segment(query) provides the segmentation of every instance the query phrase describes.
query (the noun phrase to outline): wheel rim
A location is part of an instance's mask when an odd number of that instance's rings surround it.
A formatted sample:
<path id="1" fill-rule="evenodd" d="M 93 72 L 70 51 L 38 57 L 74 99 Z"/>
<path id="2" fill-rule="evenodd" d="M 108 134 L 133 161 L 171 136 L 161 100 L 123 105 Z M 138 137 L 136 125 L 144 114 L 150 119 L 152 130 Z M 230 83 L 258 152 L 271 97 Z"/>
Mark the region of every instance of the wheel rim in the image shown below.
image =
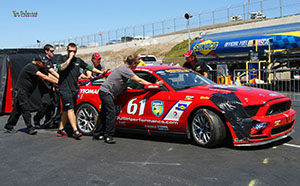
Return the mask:
<path id="1" fill-rule="evenodd" d="M 192 124 L 192 128 L 193 134 L 196 140 L 201 144 L 206 144 L 210 142 L 211 138 L 211 129 L 212 131 L 211 125 L 211 121 L 209 117 L 204 113 L 198 113 L 193 119 Z"/>
<path id="2" fill-rule="evenodd" d="M 80 132 L 87 133 L 91 133 L 93 130 L 96 124 L 97 120 L 96 114 L 94 110 L 90 108 L 85 107 L 81 109 L 80 109 L 77 116 L 77 120 L 78 128 L 82 131 Z"/>

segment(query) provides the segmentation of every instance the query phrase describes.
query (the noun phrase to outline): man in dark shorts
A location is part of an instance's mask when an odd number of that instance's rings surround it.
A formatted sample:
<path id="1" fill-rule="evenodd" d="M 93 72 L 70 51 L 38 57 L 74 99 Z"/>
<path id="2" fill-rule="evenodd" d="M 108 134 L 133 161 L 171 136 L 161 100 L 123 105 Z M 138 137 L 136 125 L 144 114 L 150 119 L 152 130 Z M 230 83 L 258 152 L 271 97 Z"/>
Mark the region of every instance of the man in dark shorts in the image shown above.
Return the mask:
<path id="1" fill-rule="evenodd" d="M 114 70 L 112 72 L 104 82 L 101 86 L 99 90 L 99 95 L 102 103 L 101 105 L 101 109 L 99 118 L 97 122 L 93 136 L 93 140 L 102 140 L 104 139 L 106 143 L 112 144 L 117 142 L 113 138 L 115 132 L 116 124 L 115 126 L 116 120 L 116 113 L 114 101 L 115 97 L 122 93 L 122 92 L 126 90 L 127 86 L 127 80 L 130 79 L 138 83 L 144 85 L 151 83 L 138 77 L 132 70 L 136 68 L 139 63 L 137 56 L 132 55 L 127 57 L 125 64 L 119 66 Z M 162 81 L 158 81 L 157 84 L 162 85 Z"/>
<path id="2" fill-rule="evenodd" d="M 14 92 L 13 110 L 4 128 L 6 133 L 15 133 L 14 127 L 17 123 L 20 115 L 22 115 L 28 130 L 28 134 L 33 135 L 37 133 L 37 132 L 33 127 L 31 123 L 31 116 L 29 102 L 29 98 L 33 92 L 37 85 L 39 78 L 48 81 L 52 83 L 58 83 L 57 79 L 53 78 L 52 76 L 48 76 L 43 73 L 44 69 L 44 63 L 41 56 L 37 56 L 39 57 L 34 58 L 32 63 L 27 64 L 22 70 L 19 75 L 16 84 Z"/>
<path id="3" fill-rule="evenodd" d="M 183 67 L 194 70 L 195 71 L 207 78 L 208 78 L 208 68 L 204 61 L 197 59 L 195 52 L 192 50 L 191 50 L 183 55 L 186 57 L 186 61 L 183 65 Z"/>
<path id="4" fill-rule="evenodd" d="M 42 94 L 41 108 L 39 110 L 33 118 L 34 122 L 35 128 L 40 128 L 40 121 L 45 115 L 44 128 L 52 128 L 53 126 L 51 118 L 52 115 L 55 110 L 54 95 L 54 88 L 53 84 L 47 81 L 39 81 L 38 84 L 39 89 Z M 46 76 L 49 73 L 54 76 L 57 80 L 59 79 L 59 75 L 54 69 L 52 58 L 54 55 L 54 48 L 51 44 L 47 44 L 44 46 L 44 50 L 45 56 L 42 56 L 43 60 L 44 62 L 45 60 L 45 64 Z"/>
<path id="5" fill-rule="evenodd" d="M 82 135 L 77 129 L 76 121 L 76 117 L 74 111 L 76 105 L 77 93 L 77 88 L 78 78 L 80 74 L 80 68 L 87 69 L 95 73 L 102 74 L 103 72 L 89 65 L 79 58 L 75 57 L 77 51 L 77 47 L 75 43 L 69 43 L 67 49 L 68 55 L 58 57 L 57 61 L 57 65 L 60 77 L 58 82 L 59 88 L 59 92 L 62 100 L 63 106 L 63 111 L 60 124 L 59 125 L 59 129 L 56 134 L 59 137 L 68 137 L 67 133 L 63 130 L 68 119 L 73 129 L 73 137 L 78 140 Z"/>

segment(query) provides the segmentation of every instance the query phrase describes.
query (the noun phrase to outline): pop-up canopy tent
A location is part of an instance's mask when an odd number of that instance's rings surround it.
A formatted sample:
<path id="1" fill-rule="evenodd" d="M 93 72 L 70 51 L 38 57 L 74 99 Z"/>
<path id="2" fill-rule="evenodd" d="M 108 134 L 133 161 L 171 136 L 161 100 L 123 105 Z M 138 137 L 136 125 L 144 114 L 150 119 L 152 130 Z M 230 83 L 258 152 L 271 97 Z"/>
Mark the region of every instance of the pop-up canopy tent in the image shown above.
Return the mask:
<path id="1" fill-rule="evenodd" d="M 0 51 L 0 78 L 1 76 L 0 83 L 0 113 L 10 113 L 12 110 L 12 103 L 13 99 L 12 94 L 19 74 L 22 69 L 26 64 L 31 63 L 33 58 L 38 55 L 43 53 L 43 49 L 4 49 Z M 36 89 L 30 99 L 31 111 L 35 111 L 38 110 L 41 102 L 41 96 L 40 92 Z M 55 62 L 57 55 L 55 55 L 53 61 Z"/>

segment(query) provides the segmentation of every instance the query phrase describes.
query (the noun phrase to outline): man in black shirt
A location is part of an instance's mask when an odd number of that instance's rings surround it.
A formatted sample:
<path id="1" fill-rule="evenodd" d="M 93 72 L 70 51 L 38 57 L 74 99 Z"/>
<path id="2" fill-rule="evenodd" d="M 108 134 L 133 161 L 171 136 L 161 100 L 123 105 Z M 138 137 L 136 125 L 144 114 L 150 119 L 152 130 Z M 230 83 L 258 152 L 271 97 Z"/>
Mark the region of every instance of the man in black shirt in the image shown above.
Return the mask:
<path id="1" fill-rule="evenodd" d="M 191 50 L 183 55 L 186 57 L 186 61 L 183 65 L 183 67 L 194 70 L 195 71 L 207 78 L 208 78 L 208 68 L 204 61 L 197 59 L 196 56 L 195 52 L 192 50 Z"/>
<path id="2" fill-rule="evenodd" d="M 20 116 L 22 114 L 24 120 L 28 130 L 29 135 L 33 135 L 37 133 L 37 132 L 33 127 L 31 123 L 31 117 L 30 108 L 28 102 L 29 102 L 29 98 L 36 87 L 39 78 L 48 81 L 52 83 L 58 83 L 57 80 L 50 76 L 48 76 L 43 73 L 44 69 L 44 63 L 41 58 L 41 56 L 37 56 L 39 57 L 34 58 L 32 63 L 27 64 L 22 70 L 19 75 L 16 84 L 14 92 L 13 109 L 12 113 L 11 113 L 6 125 L 5 126 L 5 132 L 10 133 L 15 133 L 14 127 L 17 123 Z"/>
<path id="3" fill-rule="evenodd" d="M 54 89 L 53 84 L 47 81 L 39 81 L 38 84 L 39 89 L 42 94 L 41 108 L 39 110 L 33 118 L 35 127 L 40 129 L 40 121 L 45 115 L 44 127 L 47 128 L 52 128 L 53 126 L 51 118 L 52 114 L 55 110 L 54 95 Z M 44 47 L 45 56 L 42 56 L 43 60 L 44 62 L 45 60 L 45 71 L 47 76 L 49 72 L 53 76 L 58 80 L 59 79 L 59 75 L 54 69 L 52 58 L 54 55 L 54 48 L 51 44 L 46 44 Z"/>
<path id="4" fill-rule="evenodd" d="M 69 137 L 64 130 L 65 125 L 68 119 L 73 129 L 73 137 L 78 140 L 82 135 L 77 129 L 76 121 L 76 117 L 74 111 L 76 105 L 77 93 L 77 88 L 78 78 L 80 74 L 80 68 L 87 69 L 95 73 L 101 74 L 103 72 L 89 65 L 79 58 L 75 57 L 77 51 L 77 47 L 75 43 L 70 43 L 67 47 L 68 55 L 60 56 L 57 60 L 57 66 L 59 71 L 59 75 L 60 75 L 58 84 L 59 86 L 59 90 L 63 105 L 63 112 L 60 124 L 59 125 L 59 129 L 56 134 L 59 137 Z"/>

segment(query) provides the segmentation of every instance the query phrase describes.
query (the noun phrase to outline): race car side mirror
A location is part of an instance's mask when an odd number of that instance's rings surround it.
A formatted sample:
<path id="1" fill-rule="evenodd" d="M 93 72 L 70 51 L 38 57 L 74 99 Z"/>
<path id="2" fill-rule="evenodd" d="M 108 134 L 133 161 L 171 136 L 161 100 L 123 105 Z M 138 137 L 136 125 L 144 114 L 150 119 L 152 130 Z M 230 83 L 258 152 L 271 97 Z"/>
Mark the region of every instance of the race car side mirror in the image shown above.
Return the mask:
<path id="1" fill-rule="evenodd" d="M 161 86 L 157 84 L 148 84 L 144 86 L 144 89 L 147 90 L 161 90 Z"/>

